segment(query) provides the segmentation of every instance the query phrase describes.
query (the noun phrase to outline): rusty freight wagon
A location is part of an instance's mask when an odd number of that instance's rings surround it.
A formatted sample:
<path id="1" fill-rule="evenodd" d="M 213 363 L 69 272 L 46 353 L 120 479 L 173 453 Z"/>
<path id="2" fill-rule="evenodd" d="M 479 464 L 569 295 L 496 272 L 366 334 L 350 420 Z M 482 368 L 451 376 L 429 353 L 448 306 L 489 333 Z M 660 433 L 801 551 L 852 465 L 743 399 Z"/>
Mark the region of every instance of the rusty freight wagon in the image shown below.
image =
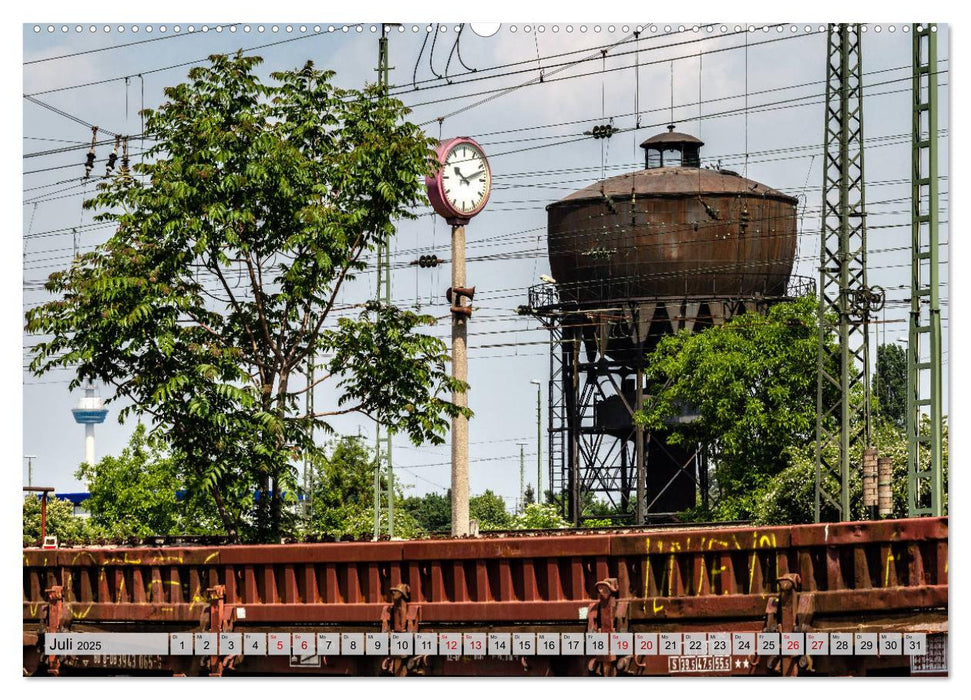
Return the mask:
<path id="1" fill-rule="evenodd" d="M 557 534 L 552 532 L 464 539 L 206 547 L 96 547 L 23 550 L 23 665 L 27 674 L 230 675 L 250 674 L 445 675 L 660 675 L 690 673 L 725 675 L 906 675 L 926 661 L 903 655 L 763 654 L 709 653 L 703 656 L 628 653 L 527 653 L 488 654 L 482 644 L 469 642 L 459 653 L 379 655 L 328 654 L 322 646 L 312 654 L 262 655 L 46 655 L 45 637 L 52 634 L 121 632 L 274 634 L 294 641 L 331 633 L 437 633 L 439 639 L 475 639 L 508 633 L 537 640 L 587 633 L 628 634 L 635 640 L 651 635 L 707 633 L 712 640 L 720 633 L 921 633 L 935 650 L 946 640 L 948 603 L 947 518 L 928 518 L 781 527 L 686 527 Z"/>

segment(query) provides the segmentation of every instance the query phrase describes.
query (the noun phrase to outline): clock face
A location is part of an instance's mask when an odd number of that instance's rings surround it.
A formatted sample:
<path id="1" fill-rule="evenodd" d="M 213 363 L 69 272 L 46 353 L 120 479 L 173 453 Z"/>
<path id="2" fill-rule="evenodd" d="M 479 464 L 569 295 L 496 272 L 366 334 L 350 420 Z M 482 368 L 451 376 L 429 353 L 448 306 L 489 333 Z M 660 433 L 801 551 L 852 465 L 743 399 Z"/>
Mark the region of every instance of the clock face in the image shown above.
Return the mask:
<path id="1" fill-rule="evenodd" d="M 443 198 L 448 206 L 460 215 L 470 216 L 478 212 L 488 198 L 491 186 L 491 174 L 488 163 L 481 149 L 469 141 L 459 141 L 446 152 L 441 171 L 441 185 Z"/>

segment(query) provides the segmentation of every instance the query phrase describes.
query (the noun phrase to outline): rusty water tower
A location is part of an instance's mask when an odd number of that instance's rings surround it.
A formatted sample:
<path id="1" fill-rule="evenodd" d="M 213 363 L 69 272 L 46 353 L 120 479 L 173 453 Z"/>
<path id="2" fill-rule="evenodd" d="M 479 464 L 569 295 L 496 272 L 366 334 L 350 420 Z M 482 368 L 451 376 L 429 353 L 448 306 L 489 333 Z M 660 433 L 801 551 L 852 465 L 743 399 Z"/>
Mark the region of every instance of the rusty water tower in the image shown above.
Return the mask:
<path id="1" fill-rule="evenodd" d="M 548 206 L 548 252 L 553 282 L 530 288 L 528 313 L 541 317 L 552 333 L 549 420 L 550 485 L 555 494 L 565 493 L 565 515 L 578 524 L 584 496 L 593 493 L 626 510 L 638 495 L 634 521 L 664 520 L 708 497 L 703 448 L 669 445 L 667 432 L 650 433 L 637 428 L 631 418 L 647 399 L 643 385 L 644 360 L 662 337 L 682 330 L 697 331 L 748 311 L 762 312 L 771 304 L 811 290 L 812 281 L 791 279 L 797 240 L 796 198 L 727 170 L 701 167 L 700 139 L 673 129 L 644 140 L 645 169 L 596 182 Z M 674 422 L 694 420 L 690 406 Z"/>

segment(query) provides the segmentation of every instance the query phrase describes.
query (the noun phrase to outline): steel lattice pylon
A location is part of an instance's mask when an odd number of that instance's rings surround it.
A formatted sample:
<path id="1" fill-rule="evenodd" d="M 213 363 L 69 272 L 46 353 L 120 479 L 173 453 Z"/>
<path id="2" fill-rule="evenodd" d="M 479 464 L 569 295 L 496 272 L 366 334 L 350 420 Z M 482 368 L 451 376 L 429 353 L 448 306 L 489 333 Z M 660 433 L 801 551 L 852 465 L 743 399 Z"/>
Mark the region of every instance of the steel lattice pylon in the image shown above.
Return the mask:
<path id="1" fill-rule="evenodd" d="M 908 512 L 911 517 L 943 514 L 941 334 L 939 282 L 937 104 L 937 42 L 936 27 L 930 24 L 914 24 L 913 32 L 912 266 L 911 304 L 908 351 L 908 383 L 907 424 L 908 446 Z M 922 464 L 922 455 L 929 451 L 931 460 L 926 469 Z M 931 420 L 925 426 L 922 416 L 925 410 Z M 920 356 L 926 346 L 927 358 Z"/>
<path id="2" fill-rule="evenodd" d="M 819 353 L 818 357 L 815 521 L 820 522 L 827 506 L 840 521 L 850 518 L 850 473 L 851 454 L 868 446 L 870 434 L 868 316 L 881 302 L 881 295 L 867 286 L 863 132 L 862 70 L 860 25 L 829 25 L 828 35 L 822 219 L 820 260 Z M 839 342 L 833 344 L 829 339 L 835 334 Z"/>
<path id="3" fill-rule="evenodd" d="M 386 427 L 376 422 L 375 450 L 377 465 L 375 472 L 374 495 L 374 540 L 379 539 L 381 532 L 381 515 L 382 507 L 386 510 L 388 519 L 388 536 L 394 539 L 394 480 L 392 462 L 392 450 L 391 433 Z M 377 301 L 385 305 L 391 305 L 391 297 L 390 240 L 378 245 L 376 272 Z M 382 32 L 379 42 L 378 84 L 387 95 L 389 76 L 387 25 L 382 23 Z M 382 487 L 382 473 L 386 469 L 386 487 Z"/>

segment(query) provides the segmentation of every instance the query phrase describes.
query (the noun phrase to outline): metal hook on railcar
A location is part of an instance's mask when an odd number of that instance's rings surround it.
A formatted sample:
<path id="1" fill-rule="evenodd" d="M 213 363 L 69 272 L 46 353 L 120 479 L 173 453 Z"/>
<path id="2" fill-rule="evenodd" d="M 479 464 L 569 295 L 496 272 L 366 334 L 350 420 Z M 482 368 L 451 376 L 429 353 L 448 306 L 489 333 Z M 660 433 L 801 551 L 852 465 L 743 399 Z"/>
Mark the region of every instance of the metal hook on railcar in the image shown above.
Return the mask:
<path id="1" fill-rule="evenodd" d="M 410 605 L 411 591 L 410 586 L 404 583 L 400 583 L 390 588 L 391 603 L 382 610 L 381 619 L 383 633 L 405 632 L 414 633 L 418 631 L 418 625 L 420 618 L 420 607 L 416 605 Z M 396 676 L 405 676 L 410 673 L 422 675 L 428 670 L 428 659 L 427 655 L 411 656 L 389 656 L 380 664 L 383 672 Z"/>
<path id="2" fill-rule="evenodd" d="M 588 606 L 587 617 L 587 631 L 601 633 L 627 632 L 628 627 L 628 613 L 629 601 L 619 599 L 619 587 L 617 578 L 606 578 L 596 583 L 598 600 Z M 619 657 L 614 654 L 608 653 L 591 658 L 587 667 L 589 672 L 595 675 L 614 676 L 630 667 L 631 656 Z M 606 651 L 610 652 L 609 645 Z"/>

